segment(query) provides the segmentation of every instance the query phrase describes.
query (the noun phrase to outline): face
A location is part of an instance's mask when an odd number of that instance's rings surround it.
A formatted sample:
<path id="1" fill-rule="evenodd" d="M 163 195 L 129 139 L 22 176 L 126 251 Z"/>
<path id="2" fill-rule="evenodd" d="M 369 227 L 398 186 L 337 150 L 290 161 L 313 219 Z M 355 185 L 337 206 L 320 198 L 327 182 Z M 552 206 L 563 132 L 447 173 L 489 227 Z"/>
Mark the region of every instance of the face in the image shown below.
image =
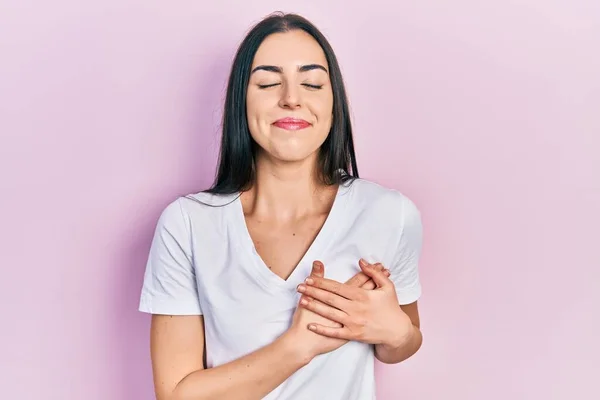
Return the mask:
<path id="1" fill-rule="evenodd" d="M 323 50 L 313 37 L 300 29 L 289 32 L 270 35 L 261 44 L 254 58 L 247 94 L 246 110 L 251 135 L 260 147 L 260 156 L 271 157 L 279 161 L 293 162 L 305 160 L 316 156 L 318 150 L 327 137 L 332 124 L 333 102 L 333 94 L 330 82 L 327 61 Z"/>

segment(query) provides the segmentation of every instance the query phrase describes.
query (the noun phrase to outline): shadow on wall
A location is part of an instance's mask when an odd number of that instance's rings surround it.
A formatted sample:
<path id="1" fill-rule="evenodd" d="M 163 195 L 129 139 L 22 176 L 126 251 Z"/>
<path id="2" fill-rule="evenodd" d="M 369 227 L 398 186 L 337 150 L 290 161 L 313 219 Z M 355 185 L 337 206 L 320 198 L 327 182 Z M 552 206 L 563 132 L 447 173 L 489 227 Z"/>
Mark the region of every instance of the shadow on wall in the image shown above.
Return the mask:
<path id="1" fill-rule="evenodd" d="M 150 199 L 152 204 L 146 206 L 140 205 L 144 212 L 135 211 L 138 217 L 133 225 L 137 228 L 126 236 L 119 232 L 120 237 L 127 237 L 117 260 L 119 275 L 115 277 L 115 292 L 110 297 L 114 300 L 113 317 L 112 343 L 117 349 L 119 364 L 113 367 L 118 370 L 119 390 L 119 398 L 113 400 L 131 400 L 154 399 L 152 376 L 149 348 L 149 330 L 150 316 L 140 313 L 138 309 L 140 292 L 150 245 L 156 225 L 158 217 L 166 205 L 180 195 L 199 191 L 209 187 L 213 180 L 220 137 L 220 120 L 225 91 L 226 81 L 231 62 L 231 54 L 224 56 L 221 51 L 214 64 L 198 72 L 196 76 L 201 83 L 197 87 L 194 98 L 189 102 L 189 109 L 181 113 L 190 119 L 181 134 L 185 136 L 181 150 L 180 165 L 183 176 L 173 176 L 166 187 L 158 193 L 151 193 Z M 202 65 L 205 60 L 198 60 L 197 65 Z M 166 136 L 175 132 L 165 132 Z"/>

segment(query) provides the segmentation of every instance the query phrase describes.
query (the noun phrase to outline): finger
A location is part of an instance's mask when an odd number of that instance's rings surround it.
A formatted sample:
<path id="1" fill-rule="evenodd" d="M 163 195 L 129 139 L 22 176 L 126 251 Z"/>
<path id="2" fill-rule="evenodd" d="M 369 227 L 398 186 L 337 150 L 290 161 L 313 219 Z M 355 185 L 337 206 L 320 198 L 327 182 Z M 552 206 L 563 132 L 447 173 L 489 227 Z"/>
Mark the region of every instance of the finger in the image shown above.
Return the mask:
<path id="1" fill-rule="evenodd" d="M 371 278 L 362 272 L 362 271 L 357 273 L 351 278 L 345 282 L 347 285 L 355 287 L 360 287 L 364 284 L 369 280 Z"/>
<path id="2" fill-rule="evenodd" d="M 347 281 L 346 280 L 346 284 L 351 286 L 360 287 L 366 283 L 371 278 L 365 274 L 361 271 L 360 271 Z M 377 268 L 383 269 L 383 267 L 380 263 Z"/>
<path id="3" fill-rule="evenodd" d="M 318 300 L 328 305 L 344 311 L 348 309 L 351 301 L 335 293 L 329 291 L 314 287 L 304 284 L 300 284 L 297 289 L 300 293 Z"/>
<path id="4" fill-rule="evenodd" d="M 320 277 L 324 277 L 324 266 L 322 262 L 318 261 L 314 261 L 312 266 L 311 275 L 311 276 Z"/>
<path id="5" fill-rule="evenodd" d="M 366 290 L 371 290 L 376 288 L 377 286 L 374 281 L 370 278 L 369 279 L 366 283 L 361 286 L 361 289 Z M 384 270 L 383 272 L 385 276 L 389 278 L 390 277 L 390 273 L 389 270 L 385 269 Z"/>
<path id="6" fill-rule="evenodd" d="M 377 287 L 376 285 L 370 277 L 369 279 L 366 283 L 361 286 L 361 289 L 366 290 L 372 290 L 376 288 Z"/>
<path id="7" fill-rule="evenodd" d="M 338 309 L 334 308 L 319 301 L 303 296 L 300 301 L 300 305 L 305 308 L 332 321 L 343 325 L 348 323 L 349 319 L 348 314 Z"/>
<path id="8" fill-rule="evenodd" d="M 389 286 L 391 282 L 385 275 L 382 271 L 377 268 L 375 268 L 371 265 L 368 264 L 365 260 L 361 259 L 359 262 L 359 265 L 364 273 L 370 277 L 374 281 L 377 286 L 381 288 Z"/>
<path id="9" fill-rule="evenodd" d="M 337 328 L 330 328 L 320 324 L 312 323 L 308 325 L 308 329 L 318 334 L 329 337 L 347 340 L 353 340 L 352 333 L 347 327 Z"/>
<path id="10" fill-rule="evenodd" d="M 350 300 L 355 300 L 363 294 L 360 288 L 352 287 L 334 280 L 323 278 L 314 277 L 314 278 L 309 277 L 305 282 L 306 286 L 311 287 L 318 288 L 338 295 Z"/>
<path id="11" fill-rule="evenodd" d="M 308 299 L 308 301 L 317 303 L 321 303 L 318 300 L 312 299 L 305 296 L 301 296 L 298 306 L 300 309 L 300 307 L 305 308 L 303 304 L 303 299 Z M 330 324 L 329 326 L 339 328 L 343 326 L 341 323 L 331 320 L 329 320 Z"/>

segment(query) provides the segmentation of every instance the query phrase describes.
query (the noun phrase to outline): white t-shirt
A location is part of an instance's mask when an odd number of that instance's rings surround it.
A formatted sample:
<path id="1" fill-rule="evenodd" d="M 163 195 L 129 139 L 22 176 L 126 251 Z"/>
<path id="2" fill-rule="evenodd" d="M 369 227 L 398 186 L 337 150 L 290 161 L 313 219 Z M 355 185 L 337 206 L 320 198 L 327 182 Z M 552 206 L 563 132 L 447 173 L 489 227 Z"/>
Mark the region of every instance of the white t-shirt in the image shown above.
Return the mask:
<path id="1" fill-rule="evenodd" d="M 422 229 L 420 212 L 412 201 L 399 192 L 362 179 L 339 187 L 330 213 L 317 237 L 289 278 L 285 281 L 270 270 L 257 253 L 247 229 L 240 200 L 238 194 L 225 196 L 199 193 L 179 198 L 167 206 L 159 219 L 146 268 L 139 309 L 145 313 L 176 315 L 204 315 L 207 366 L 213 367 L 232 361 L 271 343 L 288 329 L 300 296 L 295 289 L 310 273 L 314 259 L 325 264 L 325 277 L 344 282 L 360 271 L 358 261 L 361 257 L 370 262 L 380 262 L 390 270 L 400 304 L 408 304 L 417 300 L 421 293 L 418 269 L 422 240 Z M 266 396 L 267 400 L 375 400 L 374 346 L 358 342 L 349 342 L 336 350 L 316 357 Z"/>

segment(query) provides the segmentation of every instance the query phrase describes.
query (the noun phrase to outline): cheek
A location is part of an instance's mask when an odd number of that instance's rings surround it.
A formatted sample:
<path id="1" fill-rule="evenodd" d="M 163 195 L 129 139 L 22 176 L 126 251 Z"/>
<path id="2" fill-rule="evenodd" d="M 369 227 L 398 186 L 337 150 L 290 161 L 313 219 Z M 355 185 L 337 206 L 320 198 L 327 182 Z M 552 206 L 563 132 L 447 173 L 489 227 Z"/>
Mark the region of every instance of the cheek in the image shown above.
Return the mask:
<path id="1" fill-rule="evenodd" d="M 247 93 L 246 102 L 246 112 L 248 119 L 252 120 L 256 118 L 257 114 L 259 114 L 259 110 L 260 100 L 256 95 L 250 92 Z"/>
<path id="2" fill-rule="evenodd" d="M 276 108 L 279 101 L 279 97 L 275 91 L 265 91 L 249 90 L 246 95 L 246 109 L 248 117 L 252 116 L 257 119 L 268 119 L 272 113 L 274 108 Z"/>
<path id="3" fill-rule="evenodd" d="M 255 93 L 248 92 L 246 100 L 246 110 L 247 120 L 251 133 L 255 135 L 263 129 L 265 124 L 265 119 L 267 116 L 267 99 L 262 98 L 261 96 Z"/>
<path id="4" fill-rule="evenodd" d="M 321 98 L 314 102 L 313 112 L 316 116 L 319 124 L 326 126 L 330 126 L 332 121 L 333 107 L 333 98 Z"/>
<path id="5" fill-rule="evenodd" d="M 333 96 L 331 92 L 328 92 L 315 97 L 310 100 L 313 106 L 313 112 L 322 120 L 332 119 L 331 118 L 333 110 Z"/>

